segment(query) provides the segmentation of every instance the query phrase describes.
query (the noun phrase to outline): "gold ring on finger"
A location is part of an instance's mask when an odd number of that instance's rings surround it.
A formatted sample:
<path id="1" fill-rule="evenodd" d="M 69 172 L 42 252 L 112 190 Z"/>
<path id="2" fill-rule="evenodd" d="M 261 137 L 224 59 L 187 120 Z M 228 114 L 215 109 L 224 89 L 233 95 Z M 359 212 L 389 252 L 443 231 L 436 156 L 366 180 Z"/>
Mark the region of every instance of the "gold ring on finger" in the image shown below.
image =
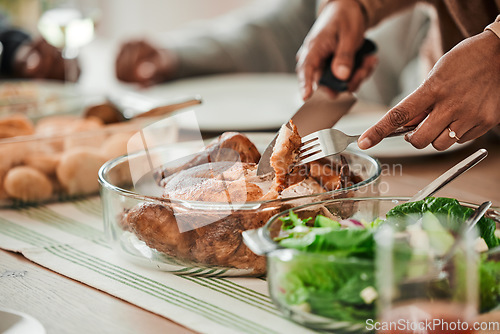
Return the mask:
<path id="1" fill-rule="evenodd" d="M 461 140 L 460 139 L 456 134 L 455 130 L 454 132 L 450 127 L 447 128 L 449 132 L 449 137 L 456 140 L 457 141 Z"/>

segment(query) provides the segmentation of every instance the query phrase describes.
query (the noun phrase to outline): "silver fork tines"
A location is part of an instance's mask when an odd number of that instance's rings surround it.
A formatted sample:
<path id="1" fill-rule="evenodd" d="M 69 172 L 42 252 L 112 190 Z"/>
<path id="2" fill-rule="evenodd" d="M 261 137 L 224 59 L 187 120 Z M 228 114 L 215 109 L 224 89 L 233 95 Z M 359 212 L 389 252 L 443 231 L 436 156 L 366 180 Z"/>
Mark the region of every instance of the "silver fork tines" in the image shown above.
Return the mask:
<path id="1" fill-rule="evenodd" d="M 299 155 L 299 162 L 295 165 L 301 165 L 332 155 L 338 154 L 342 152 L 352 143 L 357 141 L 360 135 L 348 135 L 341 131 L 333 128 L 329 129 L 320 130 L 303 137 L 301 141 L 301 145 Z M 388 137 L 400 136 L 412 131 L 417 127 L 415 126 L 410 126 L 406 127 L 401 127 L 397 129 L 392 133 L 387 136 Z"/>

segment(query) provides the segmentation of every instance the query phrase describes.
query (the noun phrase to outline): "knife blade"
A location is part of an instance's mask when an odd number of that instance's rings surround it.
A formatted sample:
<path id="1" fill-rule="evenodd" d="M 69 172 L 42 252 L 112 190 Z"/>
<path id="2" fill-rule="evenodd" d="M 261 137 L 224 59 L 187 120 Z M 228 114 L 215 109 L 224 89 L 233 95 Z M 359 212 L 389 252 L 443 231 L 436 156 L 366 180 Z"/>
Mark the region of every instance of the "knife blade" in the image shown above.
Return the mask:
<path id="1" fill-rule="evenodd" d="M 316 131 L 332 127 L 339 119 L 347 113 L 357 100 L 353 94 L 347 91 L 347 81 L 340 80 L 334 76 L 331 70 L 331 63 L 333 56 L 326 61 L 324 71 L 319 83 L 320 84 L 313 94 L 297 111 L 290 119 L 297 127 L 298 133 L 302 137 Z M 274 172 L 269 162 L 273 151 L 278 134 L 273 139 L 262 154 L 257 167 L 257 175 L 262 175 Z M 354 63 L 354 70 L 360 67 L 365 56 L 376 52 L 376 46 L 371 40 L 365 39 L 363 44 L 360 49 L 356 52 Z M 333 99 L 325 87 L 338 92 L 343 92 Z M 288 120 L 285 124 L 289 124 Z"/>

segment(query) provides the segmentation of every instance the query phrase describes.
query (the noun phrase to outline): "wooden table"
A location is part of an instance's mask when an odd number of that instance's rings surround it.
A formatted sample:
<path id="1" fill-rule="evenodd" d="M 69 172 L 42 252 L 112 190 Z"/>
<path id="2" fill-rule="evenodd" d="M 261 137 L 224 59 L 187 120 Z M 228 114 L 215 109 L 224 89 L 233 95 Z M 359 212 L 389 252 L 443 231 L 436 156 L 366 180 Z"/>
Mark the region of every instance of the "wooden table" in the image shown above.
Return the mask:
<path id="1" fill-rule="evenodd" d="M 104 293 L 39 266 L 27 260 L 20 255 L 0 250 L 0 306 L 17 310 L 32 315 L 42 323 L 49 334 L 70 333 L 190 333 L 194 332 L 168 320 Z M 437 195 L 456 197 L 461 200 L 479 203 L 490 199 L 494 206 L 500 206 L 500 142 L 492 139 L 483 138 L 458 151 L 432 156 L 396 159 L 380 159 L 384 169 L 381 185 L 382 195 L 411 195 L 420 189 L 459 161 L 480 148 L 487 148 L 490 156 L 442 190 Z M 500 315 L 496 314 L 493 318 L 498 321 Z"/>
<path id="2" fill-rule="evenodd" d="M 493 206 L 500 207 L 500 138 L 487 135 L 479 139 L 460 150 L 450 152 L 437 155 L 423 156 L 401 159 L 380 159 L 382 166 L 386 169 L 383 174 L 381 185 L 381 195 L 386 196 L 401 195 L 410 196 L 460 161 L 479 149 L 484 148 L 488 150 L 488 156 L 474 167 L 456 179 L 440 191 L 436 195 L 447 197 L 454 197 L 460 200 L 479 203 L 489 200 Z"/>

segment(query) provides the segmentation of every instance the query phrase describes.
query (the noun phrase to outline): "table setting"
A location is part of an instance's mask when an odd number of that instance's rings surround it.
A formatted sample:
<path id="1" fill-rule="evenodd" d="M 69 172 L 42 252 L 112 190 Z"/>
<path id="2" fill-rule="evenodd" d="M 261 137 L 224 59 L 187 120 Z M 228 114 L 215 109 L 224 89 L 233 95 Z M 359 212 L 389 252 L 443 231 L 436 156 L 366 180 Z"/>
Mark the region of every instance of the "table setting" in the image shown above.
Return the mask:
<path id="1" fill-rule="evenodd" d="M 2 224 L 0 243 L 2 250 L 21 254 L 25 259 L 66 277 L 137 306 L 146 311 L 164 318 L 195 332 L 211 333 L 220 332 L 293 332 L 302 333 L 315 331 L 292 321 L 277 308 L 270 296 L 265 276 L 254 278 L 249 268 L 233 269 L 212 264 L 200 266 L 196 259 L 190 258 L 188 264 L 164 255 L 151 253 L 151 249 L 128 232 L 124 234 L 115 218 L 122 211 L 140 204 L 143 200 L 128 193 L 106 194 L 117 191 L 111 183 L 105 183 L 100 197 L 94 196 L 72 199 L 60 198 L 61 202 L 51 200 L 34 206 L 18 205 L 2 208 L 1 220 Z M 358 166 L 364 158 L 368 163 L 362 175 L 366 179 L 373 178 L 373 184 L 386 183 L 393 186 L 382 195 L 408 195 L 438 175 L 434 175 L 451 167 L 451 162 L 458 160 L 452 155 L 422 154 L 420 158 L 431 164 L 440 166 L 441 171 L 435 171 L 431 165 L 422 173 L 423 164 L 417 164 L 413 157 L 403 158 L 407 165 L 419 165 L 418 170 L 410 170 L 408 177 L 395 175 L 384 176 L 379 164 L 381 160 L 374 160 L 369 156 L 360 156 L 357 150 L 348 150 L 347 157 L 351 164 Z M 473 190 L 463 197 L 457 196 L 457 190 L 473 188 L 469 183 L 460 185 L 461 178 L 477 181 L 478 175 L 474 176 L 475 168 L 481 174 L 481 166 L 491 155 L 485 160 L 443 189 L 445 195 L 478 203 L 486 197 L 496 205 L 495 192 L 490 190 L 490 197 Z M 202 146 L 188 141 L 174 144 L 163 142 L 159 150 L 182 150 L 173 155 L 177 159 L 183 156 L 192 157 Z M 258 129 L 253 132 L 244 132 L 262 152 L 276 133 L 262 131 Z M 125 161 L 116 161 L 102 176 L 103 180 L 117 180 L 113 175 L 113 167 L 119 173 Z M 370 190 L 359 191 L 366 197 L 377 196 L 379 189 L 368 183 L 365 187 Z M 474 143 L 458 151 L 464 156 L 481 143 Z M 159 154 L 169 159 L 159 161 L 153 166 L 161 166 L 171 162 L 172 154 Z M 258 209 L 237 207 L 239 211 L 248 209 L 248 217 L 258 215 Z M 203 108 L 205 101 L 200 91 L 193 89 L 192 93 L 200 94 L 203 102 L 187 113 Z M 185 207 L 195 216 L 207 208 Z M 212 113 L 208 108 L 199 112 Z M 261 209 L 277 210 L 269 206 Z M 182 119 L 176 126 L 183 127 Z M 214 81 L 229 78 L 225 76 Z M 292 207 L 303 203 L 294 204 L 291 200 Z M 2 268 L 5 272 L 12 268 Z M 255 75 L 251 80 L 257 80 Z"/>
<path id="2" fill-rule="evenodd" d="M 112 86 L 107 92 L 87 93 L 93 83 L 76 84 L 37 80 L 7 80 L 0 85 L 0 332 L 19 333 L 251 333 L 416 333 L 409 325 L 439 319 L 448 324 L 486 325 L 490 328 L 459 329 L 466 333 L 500 333 L 500 172 L 500 146 L 497 137 L 487 135 L 465 144 L 455 144 L 443 153 L 430 147 L 418 151 L 400 137 L 416 127 L 399 129 L 375 147 L 363 152 L 354 141 L 391 108 L 343 93 L 333 99 L 320 88 L 309 102 L 301 101 L 296 74 L 277 73 L 239 73 L 187 78 L 140 89 L 131 85 Z M 49 25 L 62 18 L 51 7 L 40 20 L 42 32 L 62 50 L 70 77 L 78 70 L 71 67 L 82 46 L 92 40 L 90 29 L 81 45 L 66 43 L 70 36 L 55 36 Z M 324 77 L 322 84 L 343 91 L 335 79 Z M 88 15 L 73 24 L 84 28 Z M 92 28 L 99 15 L 90 10 Z M 403 319 L 407 326 L 389 327 Z"/>

